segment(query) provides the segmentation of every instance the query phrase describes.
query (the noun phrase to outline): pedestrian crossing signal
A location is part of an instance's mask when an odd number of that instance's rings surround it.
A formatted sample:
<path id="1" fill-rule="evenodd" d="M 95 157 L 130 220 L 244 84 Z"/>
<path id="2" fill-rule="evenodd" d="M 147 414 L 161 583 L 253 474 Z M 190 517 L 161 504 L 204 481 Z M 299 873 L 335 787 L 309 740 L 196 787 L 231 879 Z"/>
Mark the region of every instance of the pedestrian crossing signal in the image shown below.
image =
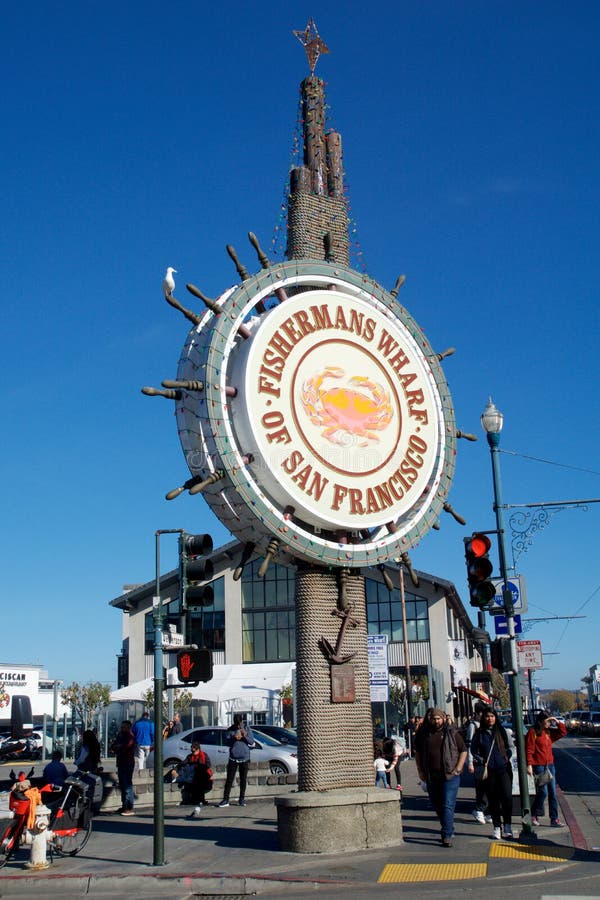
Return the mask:
<path id="1" fill-rule="evenodd" d="M 178 652 L 177 657 L 177 671 L 179 682 L 188 685 L 196 685 L 200 682 L 207 682 L 211 680 L 213 676 L 213 669 L 212 654 L 210 650 L 206 649 L 196 649 L 192 650 L 183 650 Z"/>

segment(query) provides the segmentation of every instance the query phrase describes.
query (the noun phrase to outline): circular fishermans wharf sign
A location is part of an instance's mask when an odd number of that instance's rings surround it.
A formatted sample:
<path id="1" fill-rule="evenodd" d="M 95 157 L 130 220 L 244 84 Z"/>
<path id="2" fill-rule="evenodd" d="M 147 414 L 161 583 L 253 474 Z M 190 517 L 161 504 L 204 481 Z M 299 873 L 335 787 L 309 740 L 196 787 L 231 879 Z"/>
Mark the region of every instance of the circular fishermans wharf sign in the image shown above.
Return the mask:
<path id="1" fill-rule="evenodd" d="M 203 392 L 183 391 L 176 407 L 180 437 L 192 476 L 209 481 L 203 494 L 219 518 L 238 538 L 256 543 L 263 537 L 278 538 L 280 555 L 328 565 L 357 567 L 385 562 L 416 545 L 436 521 L 450 489 L 455 456 L 455 425 L 449 393 L 437 356 L 414 320 L 393 296 L 365 276 L 337 264 L 295 260 L 264 271 L 225 293 L 217 302 L 220 312 L 208 311 L 189 336 L 179 366 L 178 381 L 204 383 Z"/>

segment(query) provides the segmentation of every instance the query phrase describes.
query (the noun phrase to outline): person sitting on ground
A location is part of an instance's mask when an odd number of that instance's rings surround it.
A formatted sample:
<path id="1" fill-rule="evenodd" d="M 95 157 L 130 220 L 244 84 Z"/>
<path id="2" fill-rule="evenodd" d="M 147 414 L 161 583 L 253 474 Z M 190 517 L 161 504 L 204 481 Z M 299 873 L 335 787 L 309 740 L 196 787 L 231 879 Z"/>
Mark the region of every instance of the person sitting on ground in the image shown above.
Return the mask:
<path id="1" fill-rule="evenodd" d="M 202 750 L 199 742 L 195 741 L 191 747 L 191 751 L 182 763 L 173 770 L 182 786 L 182 805 L 194 804 L 194 809 L 188 818 L 200 818 L 201 809 L 205 801 L 205 796 L 212 788 L 212 773 L 210 757 Z"/>
<path id="2" fill-rule="evenodd" d="M 55 750 L 52 754 L 50 762 L 45 767 L 43 771 L 43 778 L 45 783 L 59 786 L 63 785 L 65 780 L 69 774 L 68 769 L 62 761 L 63 753 L 59 750 Z"/>

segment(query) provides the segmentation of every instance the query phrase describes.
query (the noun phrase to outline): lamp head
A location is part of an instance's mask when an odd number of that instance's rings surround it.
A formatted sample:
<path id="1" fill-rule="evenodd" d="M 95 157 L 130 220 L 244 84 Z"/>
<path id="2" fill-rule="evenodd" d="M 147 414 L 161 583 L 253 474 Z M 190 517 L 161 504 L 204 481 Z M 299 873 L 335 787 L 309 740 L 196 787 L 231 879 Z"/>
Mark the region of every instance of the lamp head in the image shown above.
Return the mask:
<path id="1" fill-rule="evenodd" d="M 503 414 L 498 410 L 490 397 L 488 400 L 487 406 L 481 416 L 481 423 L 484 430 L 487 434 L 498 434 L 502 430 L 503 422 Z"/>

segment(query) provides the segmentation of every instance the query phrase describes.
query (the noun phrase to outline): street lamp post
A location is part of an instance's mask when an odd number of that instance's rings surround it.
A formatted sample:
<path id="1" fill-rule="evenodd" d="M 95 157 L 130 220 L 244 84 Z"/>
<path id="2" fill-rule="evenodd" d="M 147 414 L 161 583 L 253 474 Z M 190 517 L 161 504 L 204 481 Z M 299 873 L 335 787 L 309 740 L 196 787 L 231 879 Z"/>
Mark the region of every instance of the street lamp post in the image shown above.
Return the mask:
<path id="1" fill-rule="evenodd" d="M 503 603 L 507 624 L 507 632 L 510 646 L 511 673 L 509 677 L 509 685 L 514 733 L 517 756 L 522 823 L 521 840 L 535 839 L 532 827 L 524 738 L 521 693 L 515 635 L 514 605 L 511 592 L 508 588 L 508 576 L 505 545 L 504 512 L 502 501 L 499 455 L 500 433 L 503 423 L 503 415 L 495 406 L 490 398 L 481 418 L 481 423 L 486 435 L 491 454 L 494 495 L 494 508 L 497 524 L 500 571 L 503 584 Z"/>

